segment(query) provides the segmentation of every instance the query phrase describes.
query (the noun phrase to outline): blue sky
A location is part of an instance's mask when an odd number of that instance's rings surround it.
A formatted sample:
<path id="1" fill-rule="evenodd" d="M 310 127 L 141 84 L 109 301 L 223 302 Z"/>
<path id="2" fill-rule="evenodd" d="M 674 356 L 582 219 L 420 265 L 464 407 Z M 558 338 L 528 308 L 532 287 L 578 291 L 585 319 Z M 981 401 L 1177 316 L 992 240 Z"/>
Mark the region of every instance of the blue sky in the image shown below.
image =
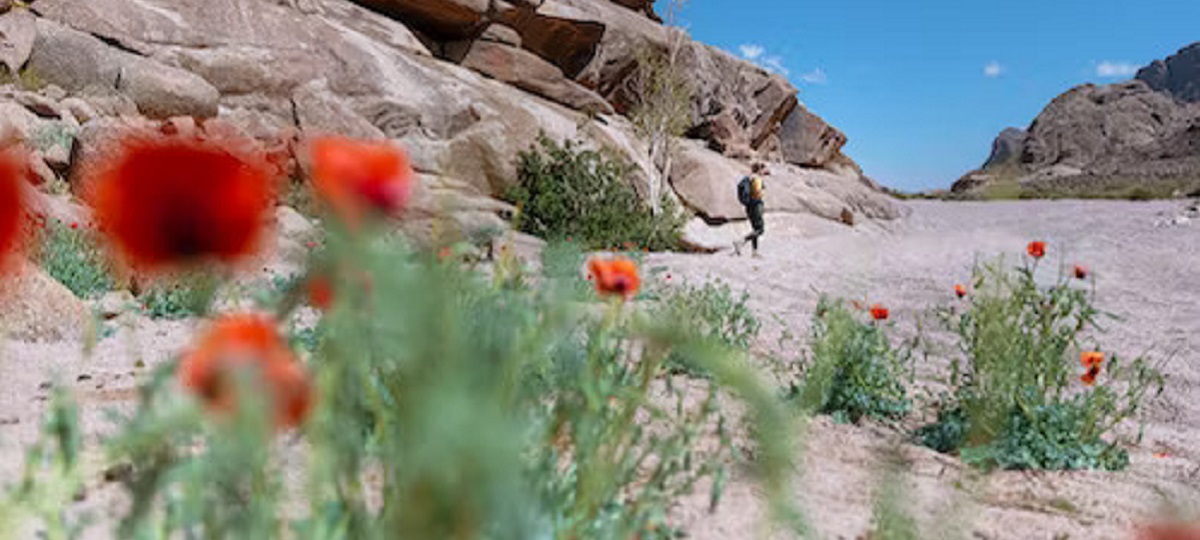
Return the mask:
<path id="1" fill-rule="evenodd" d="M 689 0 L 678 20 L 696 39 L 741 54 L 784 74 L 801 89 L 800 100 L 850 137 L 846 152 L 863 166 L 866 173 L 886 185 L 907 190 L 947 187 L 961 174 L 982 164 L 989 152 L 992 139 L 1003 127 L 1026 127 L 1051 99 L 1073 86 L 1087 82 L 1104 83 L 1132 78 L 1137 68 L 1200 39 L 1200 0 L 1011 0 L 1004 2 L 972 0 L 926 0 L 918 2 L 879 0 Z"/>

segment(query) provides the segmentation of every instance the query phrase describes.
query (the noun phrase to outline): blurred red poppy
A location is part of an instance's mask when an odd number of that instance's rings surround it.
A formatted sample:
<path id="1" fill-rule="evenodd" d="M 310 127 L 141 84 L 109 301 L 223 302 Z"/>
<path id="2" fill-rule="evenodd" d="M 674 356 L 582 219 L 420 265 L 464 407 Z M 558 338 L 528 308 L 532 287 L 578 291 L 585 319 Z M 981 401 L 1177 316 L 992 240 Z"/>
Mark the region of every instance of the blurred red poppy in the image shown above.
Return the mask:
<path id="1" fill-rule="evenodd" d="M 269 167 L 260 155 L 242 149 L 254 143 L 231 139 L 205 139 L 144 133 L 132 133 L 119 141 L 118 147 L 89 168 L 87 188 L 99 224 L 128 263 L 140 270 L 154 271 L 210 259 L 231 264 L 255 252 L 270 212 L 274 191 Z"/>
<path id="2" fill-rule="evenodd" d="M 1091 272 L 1085 267 L 1081 265 L 1075 265 L 1073 269 L 1073 273 L 1075 278 L 1081 280 L 1087 279 Z"/>
<path id="3" fill-rule="evenodd" d="M 1043 241 L 1033 241 L 1028 244 L 1027 248 L 1027 252 L 1032 258 L 1039 259 L 1045 256 L 1046 252 L 1046 243 Z"/>
<path id="4" fill-rule="evenodd" d="M 640 279 L 636 263 L 629 259 L 622 257 L 617 257 L 610 259 L 592 258 L 589 262 L 589 275 L 594 278 L 595 285 L 598 293 L 602 295 L 618 295 L 629 298 L 636 294 L 640 286 Z"/>
<path id="5" fill-rule="evenodd" d="M 264 393 L 277 427 L 284 428 L 296 426 L 303 421 L 311 407 L 312 389 L 308 375 L 276 328 L 274 321 L 264 316 L 249 314 L 227 316 L 216 321 L 200 335 L 190 351 L 181 360 L 179 374 L 181 384 L 196 394 L 212 412 L 227 414 L 237 406 L 235 376 L 241 370 L 245 370 Z"/>
<path id="6" fill-rule="evenodd" d="M 967 288 L 963 285 L 959 284 L 954 286 L 954 291 L 958 298 L 964 298 L 968 293 Z"/>
<path id="7" fill-rule="evenodd" d="M 339 137 L 323 137 L 311 141 L 309 149 L 313 168 L 312 179 L 316 194 L 330 206 L 334 213 L 350 227 L 356 227 L 370 214 L 392 214 L 401 210 L 407 203 L 411 194 L 414 173 L 404 152 L 390 143 L 361 141 Z"/>
<path id="8" fill-rule="evenodd" d="M 1137 540 L 1200 540 L 1200 525 L 1193 525 L 1178 523 L 1171 524 L 1160 524 L 1144 526 L 1139 529 Z"/>
<path id="9" fill-rule="evenodd" d="M 0 151 L 0 266 L 4 263 L 10 254 L 17 250 L 20 245 L 22 222 L 25 205 L 24 183 L 27 172 L 26 158 L 23 151 L 14 148 Z"/>
<path id="10" fill-rule="evenodd" d="M 316 275 L 308 279 L 306 284 L 309 302 L 313 307 L 323 311 L 328 311 L 332 308 L 334 301 L 334 290 L 333 285 L 328 276 L 322 275 Z"/>

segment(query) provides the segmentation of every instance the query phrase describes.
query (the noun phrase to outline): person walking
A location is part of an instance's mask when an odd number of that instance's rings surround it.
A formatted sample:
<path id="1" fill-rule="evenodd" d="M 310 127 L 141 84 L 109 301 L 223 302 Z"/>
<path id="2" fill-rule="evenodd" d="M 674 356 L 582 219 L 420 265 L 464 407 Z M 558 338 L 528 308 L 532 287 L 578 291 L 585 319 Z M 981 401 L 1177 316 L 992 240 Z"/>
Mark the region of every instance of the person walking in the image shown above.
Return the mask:
<path id="1" fill-rule="evenodd" d="M 736 254 L 741 255 L 742 248 L 746 243 L 750 243 L 752 247 L 752 256 L 758 257 L 759 238 L 765 233 L 764 212 L 764 192 L 765 188 L 763 178 L 771 174 L 764 163 L 757 162 L 752 165 L 751 175 L 742 178 L 738 186 L 738 195 L 739 201 L 744 206 L 752 228 L 752 232 L 742 239 L 735 241 L 733 245 Z"/>

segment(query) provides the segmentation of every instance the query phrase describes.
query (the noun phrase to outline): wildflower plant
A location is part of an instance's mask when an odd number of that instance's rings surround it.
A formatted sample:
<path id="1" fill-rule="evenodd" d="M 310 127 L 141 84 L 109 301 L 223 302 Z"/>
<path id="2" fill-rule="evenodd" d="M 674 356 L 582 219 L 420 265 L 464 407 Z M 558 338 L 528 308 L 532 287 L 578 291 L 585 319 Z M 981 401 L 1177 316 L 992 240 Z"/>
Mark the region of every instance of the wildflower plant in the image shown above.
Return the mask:
<path id="1" fill-rule="evenodd" d="M 77 223 L 68 224 L 56 220 L 38 221 L 41 226 L 41 239 L 36 259 L 39 265 L 52 277 L 65 286 L 77 296 L 84 299 L 97 297 L 113 289 L 115 285 L 110 265 L 106 255 L 100 247 L 95 230 Z"/>
<path id="2" fill-rule="evenodd" d="M 1024 266 L 1009 269 L 1002 260 L 975 268 L 973 293 L 965 306 L 940 310 L 941 316 L 959 338 L 961 357 L 954 360 L 948 382 L 952 390 L 943 397 L 937 421 L 917 431 L 923 444 L 944 452 L 959 452 L 964 461 L 987 468 L 1020 469 L 1122 469 L 1129 461 L 1116 430 L 1121 423 L 1134 418 L 1145 400 L 1162 391 L 1164 376 L 1143 356 L 1128 361 L 1113 354 L 1107 358 L 1084 341 L 1103 331 L 1098 321 L 1107 316 L 1094 307 L 1094 291 L 1073 285 L 1068 275 L 1062 275 L 1053 285 L 1040 286 L 1036 278 L 1046 247 L 1037 241 L 1028 248 L 1030 258 Z"/>
<path id="3" fill-rule="evenodd" d="M 490 277 L 363 225 L 397 209 L 384 204 L 346 217 L 347 204 L 330 204 L 336 219 L 358 220 L 334 229 L 308 272 L 328 281 L 328 293 L 308 354 L 296 355 L 284 335 L 285 322 L 309 294 L 304 275 L 282 290 L 267 313 L 223 316 L 203 329 L 181 356 L 154 368 L 132 413 L 113 413 L 114 428 L 102 445 L 104 463 L 127 494 L 116 538 L 310 538 L 611 539 L 675 537 L 679 526 L 666 518 L 671 504 L 705 479 L 713 479 L 712 503 L 719 501 L 731 440 L 731 427 L 716 404 L 720 395 L 738 396 L 746 402 L 760 451 L 757 466 L 776 516 L 799 524 L 786 499 L 792 452 L 790 418 L 734 351 L 650 315 L 629 300 L 642 285 L 637 265 L 625 259 L 602 259 L 597 291 L 581 302 L 582 267 L 559 275 L 547 273 L 529 281 Z M 663 367 L 672 355 L 712 374 L 710 381 L 677 385 Z M 381 200 L 354 187 L 380 184 L 342 177 L 335 167 L 325 183 L 346 181 L 341 197 Z M 167 254 L 187 260 L 194 255 L 186 250 Z M 339 150 L 354 155 L 359 149 L 352 144 Z"/>
<path id="4" fill-rule="evenodd" d="M 871 307 L 867 315 L 874 321 L 869 323 L 839 300 L 821 297 L 812 322 L 811 337 L 811 360 L 801 382 L 793 383 L 790 393 L 807 410 L 822 414 L 829 414 L 839 421 L 857 422 L 864 418 L 887 421 L 902 418 L 910 411 L 912 403 L 905 383 L 912 380 L 912 363 L 911 346 L 894 347 L 886 334 L 886 308 L 878 305 Z"/>

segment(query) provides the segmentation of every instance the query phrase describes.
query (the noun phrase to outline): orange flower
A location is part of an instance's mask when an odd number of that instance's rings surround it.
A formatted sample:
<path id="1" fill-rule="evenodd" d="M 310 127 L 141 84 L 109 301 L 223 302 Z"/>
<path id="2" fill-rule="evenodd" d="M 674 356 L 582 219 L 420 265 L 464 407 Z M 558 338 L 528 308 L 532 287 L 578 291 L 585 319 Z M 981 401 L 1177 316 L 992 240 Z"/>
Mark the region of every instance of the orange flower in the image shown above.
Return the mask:
<path id="1" fill-rule="evenodd" d="M 277 427 L 284 428 L 296 426 L 304 420 L 311 406 L 312 388 L 304 368 L 297 360 L 271 319 L 257 315 L 243 314 L 227 316 L 214 322 L 199 338 L 181 361 L 179 371 L 181 384 L 196 394 L 211 411 L 224 414 L 236 408 L 235 383 L 233 377 L 238 370 L 248 370 L 263 387 Z"/>
<path id="2" fill-rule="evenodd" d="M 328 311 L 332 308 L 334 301 L 334 288 L 328 276 L 322 275 L 316 275 L 308 279 L 306 285 L 309 302 L 312 306 L 322 311 Z"/>
<path id="3" fill-rule="evenodd" d="M 870 307 L 870 314 L 873 319 L 877 321 L 887 320 L 890 314 L 887 308 L 880 304 L 876 304 Z"/>
<path id="4" fill-rule="evenodd" d="M 1027 248 L 1027 252 L 1032 258 L 1039 259 L 1045 256 L 1046 250 L 1046 243 L 1043 241 L 1033 241 L 1028 244 Z"/>
<path id="5" fill-rule="evenodd" d="M 1200 540 L 1200 526 L 1177 523 L 1171 524 L 1160 524 L 1140 527 L 1137 538 L 1139 540 Z"/>
<path id="6" fill-rule="evenodd" d="M 90 168 L 87 188 L 100 228 L 104 229 L 128 263 L 142 270 L 156 270 L 206 259 L 233 262 L 252 254 L 257 247 L 270 211 L 274 193 L 268 166 L 261 156 L 241 149 L 252 142 L 228 138 L 212 139 L 154 134 L 129 134 L 119 141 L 118 147 Z"/>
<path id="7" fill-rule="evenodd" d="M 1073 269 L 1073 273 L 1075 278 L 1081 280 L 1085 280 L 1090 275 L 1090 271 L 1085 267 L 1081 265 L 1075 265 Z"/>
<path id="8" fill-rule="evenodd" d="M 1105 361 L 1105 353 L 1094 351 L 1086 351 L 1081 353 L 1080 358 L 1081 365 L 1089 369 L 1101 367 Z"/>
<path id="9" fill-rule="evenodd" d="M 637 267 L 633 261 L 623 257 L 616 257 L 608 260 L 593 257 L 589 262 L 589 271 L 594 280 L 597 291 L 602 295 L 620 295 L 628 299 L 636 294 L 640 286 L 640 280 Z"/>
<path id="10" fill-rule="evenodd" d="M 408 158 L 402 151 L 389 143 L 359 141 L 340 137 L 322 137 L 311 142 L 310 151 L 313 169 L 313 184 L 316 192 L 349 227 L 357 227 L 366 214 L 394 214 L 406 205 L 411 193 L 413 174 Z"/>
<path id="11" fill-rule="evenodd" d="M 0 265 L 19 246 L 21 237 L 22 217 L 24 210 L 24 187 L 23 183 L 26 175 L 26 159 L 24 153 L 15 149 L 0 152 Z"/>
<path id="12" fill-rule="evenodd" d="M 959 284 L 954 286 L 954 291 L 958 298 L 964 298 L 968 293 L 967 288 L 963 285 Z"/>
<path id="13" fill-rule="evenodd" d="M 1087 368 L 1089 369 L 1080 377 L 1082 383 L 1087 386 L 1093 386 L 1100 372 L 1100 367 Z"/>

